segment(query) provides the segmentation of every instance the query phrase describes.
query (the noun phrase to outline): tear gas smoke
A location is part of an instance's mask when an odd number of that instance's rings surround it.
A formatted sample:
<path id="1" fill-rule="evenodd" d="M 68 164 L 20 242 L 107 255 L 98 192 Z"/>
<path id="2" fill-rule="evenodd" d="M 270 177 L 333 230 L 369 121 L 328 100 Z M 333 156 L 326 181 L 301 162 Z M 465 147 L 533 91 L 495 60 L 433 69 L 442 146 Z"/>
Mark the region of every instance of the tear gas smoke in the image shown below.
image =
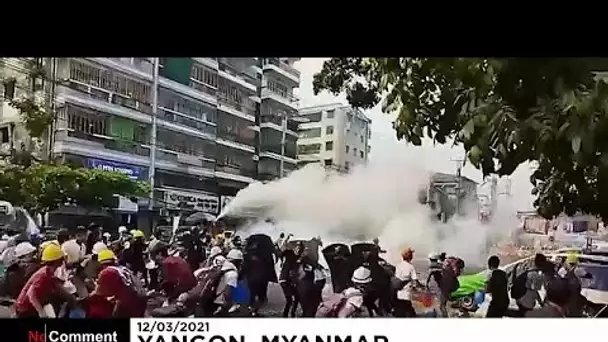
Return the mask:
<path id="1" fill-rule="evenodd" d="M 519 226 L 513 209 L 509 204 L 501 202 L 492 222 L 484 225 L 478 221 L 476 211 L 464 217 L 455 217 L 446 224 L 433 221 L 429 207 L 418 202 L 418 190 L 428 186 L 429 171 L 404 162 L 392 161 L 373 163 L 366 167 L 359 167 L 345 175 L 330 173 L 319 165 L 309 165 L 294 172 L 288 177 L 265 184 L 255 183 L 243 190 L 229 203 L 220 216 L 259 216 L 272 218 L 274 223 L 260 222 L 239 229 L 243 234 L 266 233 L 274 238 L 281 232 L 292 233 L 295 237 L 308 239 L 319 235 L 325 245 L 336 242 L 368 241 L 375 237 L 379 237 L 381 246 L 388 251 L 386 258 L 391 262 L 398 261 L 400 250 L 406 246 L 415 248 L 417 259 L 425 258 L 429 252 L 443 252 L 463 258 L 468 265 L 485 266 L 489 244 L 509 237 Z"/>

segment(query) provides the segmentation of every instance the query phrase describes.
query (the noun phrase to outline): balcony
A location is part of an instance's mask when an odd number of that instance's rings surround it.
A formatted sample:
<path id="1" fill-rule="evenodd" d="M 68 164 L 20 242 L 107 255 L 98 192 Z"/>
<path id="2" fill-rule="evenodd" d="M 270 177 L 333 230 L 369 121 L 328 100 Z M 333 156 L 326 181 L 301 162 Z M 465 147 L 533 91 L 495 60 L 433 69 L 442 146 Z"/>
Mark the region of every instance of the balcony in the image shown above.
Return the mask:
<path id="1" fill-rule="evenodd" d="M 256 75 L 251 75 L 239 69 L 239 67 L 231 64 L 228 59 L 224 59 L 219 62 L 219 71 L 218 75 L 244 88 L 253 94 L 257 91 L 257 85 L 259 84 L 259 80 L 254 76 Z"/>
<path id="2" fill-rule="evenodd" d="M 262 100 L 271 100 L 285 109 L 289 111 L 298 110 L 299 100 L 298 98 L 289 92 L 283 91 L 273 87 L 266 86 L 262 88 L 261 96 Z"/>
<path id="3" fill-rule="evenodd" d="M 261 121 L 260 128 L 270 128 L 282 132 L 282 118 L 274 115 L 265 115 L 260 117 Z M 287 128 L 286 133 L 293 136 L 297 136 L 298 123 L 293 121 L 287 120 Z"/>
<path id="4" fill-rule="evenodd" d="M 262 143 L 260 147 L 260 152 L 269 152 L 275 154 L 280 158 L 281 154 L 281 144 Z M 285 146 L 284 157 L 288 158 L 295 159 L 297 150 L 295 142 L 286 142 Z"/>
<path id="5" fill-rule="evenodd" d="M 256 170 L 254 169 L 247 169 L 240 167 L 232 165 L 227 165 L 217 164 L 216 167 L 216 171 L 222 172 L 224 173 L 242 176 L 254 178 L 256 174 Z"/>
<path id="6" fill-rule="evenodd" d="M 217 96 L 218 104 L 218 109 L 222 111 L 250 121 L 255 123 L 255 115 L 256 113 L 255 108 L 229 98 L 225 93 L 218 92 Z"/>
<path id="7" fill-rule="evenodd" d="M 265 63 L 263 67 L 264 72 L 271 73 L 273 77 L 277 77 L 283 80 L 288 81 L 291 87 L 298 87 L 300 80 L 300 73 L 298 70 L 286 63 L 279 60 L 279 58 L 266 58 Z"/>

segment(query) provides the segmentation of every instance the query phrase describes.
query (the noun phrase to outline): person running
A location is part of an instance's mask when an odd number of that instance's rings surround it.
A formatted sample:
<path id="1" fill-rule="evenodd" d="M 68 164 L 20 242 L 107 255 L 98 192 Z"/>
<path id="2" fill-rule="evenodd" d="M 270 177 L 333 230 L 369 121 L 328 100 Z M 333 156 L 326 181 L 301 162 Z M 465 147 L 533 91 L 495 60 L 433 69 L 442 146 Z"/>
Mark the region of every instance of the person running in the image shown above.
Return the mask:
<path id="1" fill-rule="evenodd" d="M 491 295 L 492 297 L 486 316 L 487 317 L 503 317 L 508 309 L 509 303 L 509 296 L 507 288 L 508 281 L 506 273 L 503 270 L 499 269 L 500 259 L 494 255 L 488 259 L 488 267 L 491 273 L 486 286 L 485 292 Z"/>
<path id="2" fill-rule="evenodd" d="M 49 305 L 57 295 L 68 301 L 71 305 L 76 305 L 75 298 L 66 293 L 63 288 L 63 281 L 55 277 L 55 271 L 64 264 L 64 253 L 58 245 L 54 244 L 50 244 L 42 251 L 41 260 L 43 266 L 31 276 L 22 289 L 15 303 L 14 307 L 15 313 L 18 318 L 32 318 L 36 317 L 43 318 L 55 318 L 54 310 L 49 310 Z"/>
<path id="3" fill-rule="evenodd" d="M 100 318 L 123 317 L 121 318 L 143 317 L 146 309 L 147 301 L 145 290 L 138 278 L 127 268 L 122 266 L 117 266 L 117 259 L 114 253 L 108 249 L 101 250 L 97 257 L 101 270 L 98 275 L 97 286 L 90 298 L 92 297 L 89 309 L 89 317 Z M 113 298 L 111 311 L 103 310 L 109 306 L 102 299 Z M 97 305 L 91 303 L 98 303 Z M 102 316 L 110 314 L 105 317 Z"/>
<path id="4" fill-rule="evenodd" d="M 238 285 L 239 275 L 239 271 L 242 265 L 243 259 L 243 253 L 239 250 L 233 249 L 226 255 L 226 259 L 221 266 L 221 277 L 218 285 L 216 289 L 216 297 L 213 303 L 215 316 L 226 316 L 236 311 L 238 308 L 233 302 L 233 296 L 232 294 Z"/>
<path id="5" fill-rule="evenodd" d="M 397 298 L 395 302 L 395 308 L 394 315 L 397 317 L 415 317 L 416 313 L 412 305 L 412 292 L 415 286 L 420 287 L 416 271 L 411 262 L 413 258 L 414 250 L 410 248 L 406 248 L 401 252 L 402 262 L 398 264 L 396 268 L 395 277 L 400 280 L 397 293 Z"/>

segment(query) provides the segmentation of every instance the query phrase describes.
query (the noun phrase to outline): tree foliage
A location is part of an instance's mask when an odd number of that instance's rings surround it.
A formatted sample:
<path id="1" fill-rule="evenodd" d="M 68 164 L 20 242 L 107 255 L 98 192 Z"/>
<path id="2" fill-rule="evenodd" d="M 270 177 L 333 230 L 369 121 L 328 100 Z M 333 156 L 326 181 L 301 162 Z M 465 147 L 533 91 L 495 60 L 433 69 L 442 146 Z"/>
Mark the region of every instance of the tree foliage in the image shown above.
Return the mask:
<path id="1" fill-rule="evenodd" d="M 135 182 L 122 173 L 111 172 L 94 169 L 78 168 L 71 168 L 64 165 L 38 164 L 27 168 L 17 165 L 11 165 L 0 168 L 0 199 L 8 201 L 17 206 L 21 206 L 33 212 L 43 213 L 53 210 L 66 203 L 76 204 L 88 208 L 112 208 L 115 203 L 114 194 L 127 197 L 140 196 L 146 196 L 150 189 L 148 184 L 144 182 Z"/>
<path id="2" fill-rule="evenodd" d="M 608 126 L 608 85 L 594 76 L 594 71 L 605 70 L 606 60 L 574 58 L 334 58 L 324 63 L 322 71 L 314 76 L 314 93 L 327 90 L 335 94 L 345 92 L 351 105 L 363 108 L 370 108 L 381 102 L 383 112 L 398 114 L 394 126 L 398 138 L 420 146 L 425 136 L 440 144 L 451 141 L 464 147 L 469 161 L 485 174 L 510 175 L 522 162 L 533 161 L 536 168 L 530 180 L 534 186 L 535 204 L 542 215 L 548 218 L 563 212 L 570 214 L 581 212 L 600 215 L 605 221 L 608 217 L 608 182 Z"/>

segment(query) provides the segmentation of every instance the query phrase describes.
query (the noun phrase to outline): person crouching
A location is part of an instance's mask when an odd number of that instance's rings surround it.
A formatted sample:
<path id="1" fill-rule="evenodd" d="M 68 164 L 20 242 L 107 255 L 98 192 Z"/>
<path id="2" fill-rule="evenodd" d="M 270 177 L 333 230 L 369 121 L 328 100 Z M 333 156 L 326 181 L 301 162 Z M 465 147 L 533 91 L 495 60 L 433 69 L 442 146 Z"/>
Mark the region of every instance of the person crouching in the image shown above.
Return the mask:
<path id="1" fill-rule="evenodd" d="M 120 317 L 124 318 L 137 317 L 143 317 L 146 309 L 147 301 L 144 287 L 139 279 L 126 267 L 117 265 L 117 259 L 114 253 L 110 249 L 106 249 L 99 252 L 97 256 L 97 262 L 99 263 L 101 270 L 98 275 L 96 288 L 89 298 L 87 314 L 87 317 L 100 318 Z M 108 298 L 114 298 L 110 302 Z"/>
<path id="2" fill-rule="evenodd" d="M 55 272 L 64 264 L 64 254 L 60 247 L 56 244 L 50 244 L 44 248 L 41 254 L 41 259 L 42 267 L 31 276 L 22 289 L 17 299 L 14 307 L 15 313 L 18 318 L 32 318 L 36 317 L 43 318 L 55 318 L 55 311 L 50 309 L 54 299 L 59 295 L 72 304 L 75 304 L 75 298 L 66 293 L 63 287 L 63 281 L 56 277 Z"/>

